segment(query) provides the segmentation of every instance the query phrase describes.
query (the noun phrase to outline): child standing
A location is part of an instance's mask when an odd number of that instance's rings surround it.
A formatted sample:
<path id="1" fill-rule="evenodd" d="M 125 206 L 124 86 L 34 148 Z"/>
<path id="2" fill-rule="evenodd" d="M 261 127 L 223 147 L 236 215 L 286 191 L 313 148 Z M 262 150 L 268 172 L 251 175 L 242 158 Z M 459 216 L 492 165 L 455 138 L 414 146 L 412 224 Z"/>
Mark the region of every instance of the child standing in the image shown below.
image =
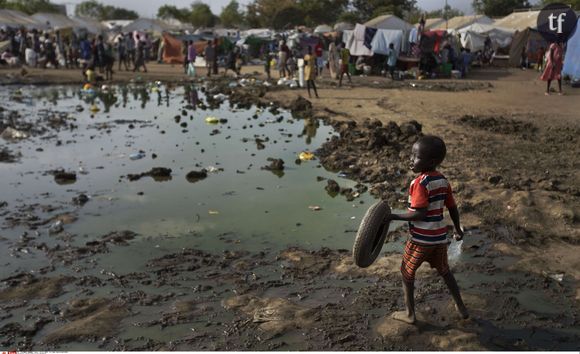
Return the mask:
<path id="1" fill-rule="evenodd" d="M 409 193 L 409 212 L 405 214 L 391 214 L 386 217 L 386 221 L 395 220 L 409 221 L 410 237 L 406 244 L 401 267 L 403 288 L 405 299 L 406 311 L 395 312 L 392 318 L 411 324 L 415 323 L 414 282 L 416 271 L 425 260 L 442 276 L 456 304 L 457 309 L 463 319 L 469 318 L 468 312 L 462 300 L 457 283 L 449 268 L 447 254 L 448 241 L 447 236 L 448 230 L 443 220 L 444 207 L 447 207 L 456 231 L 456 240 L 461 240 L 464 235 L 460 225 L 459 213 L 454 200 L 450 184 L 444 176 L 436 170 L 445 158 L 446 152 L 446 147 L 444 142 L 441 138 L 433 136 L 424 136 L 413 145 L 411 159 L 411 170 L 419 174 L 411 183 Z"/>

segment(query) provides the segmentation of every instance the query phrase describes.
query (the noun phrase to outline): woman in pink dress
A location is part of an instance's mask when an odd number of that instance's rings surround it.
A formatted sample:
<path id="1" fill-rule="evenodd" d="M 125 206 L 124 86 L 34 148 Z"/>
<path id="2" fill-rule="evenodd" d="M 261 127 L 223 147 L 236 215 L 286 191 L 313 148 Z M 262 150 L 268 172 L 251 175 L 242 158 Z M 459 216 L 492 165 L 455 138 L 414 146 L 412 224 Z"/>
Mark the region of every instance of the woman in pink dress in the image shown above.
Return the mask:
<path id="1" fill-rule="evenodd" d="M 550 94 L 550 88 L 552 80 L 557 80 L 559 87 L 559 95 L 562 95 L 562 76 L 561 74 L 563 66 L 563 49 L 561 43 L 552 43 L 549 48 L 548 52 L 548 56 L 546 66 L 540 79 L 547 82 L 547 90 L 545 94 L 548 95 Z"/>

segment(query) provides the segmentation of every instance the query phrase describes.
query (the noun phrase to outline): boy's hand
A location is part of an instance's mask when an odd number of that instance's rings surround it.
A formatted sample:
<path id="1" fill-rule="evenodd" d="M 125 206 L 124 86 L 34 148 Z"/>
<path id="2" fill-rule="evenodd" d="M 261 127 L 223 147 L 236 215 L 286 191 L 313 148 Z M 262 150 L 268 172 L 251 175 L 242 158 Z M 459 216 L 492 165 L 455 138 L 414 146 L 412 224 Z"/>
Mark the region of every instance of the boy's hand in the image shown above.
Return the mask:
<path id="1" fill-rule="evenodd" d="M 393 214 L 388 214 L 384 216 L 383 222 L 384 224 L 388 223 L 393 220 Z"/>
<path id="2" fill-rule="evenodd" d="M 464 233 L 462 229 L 456 229 L 455 233 L 454 234 L 454 239 L 457 241 L 459 241 L 463 239 L 464 235 Z"/>

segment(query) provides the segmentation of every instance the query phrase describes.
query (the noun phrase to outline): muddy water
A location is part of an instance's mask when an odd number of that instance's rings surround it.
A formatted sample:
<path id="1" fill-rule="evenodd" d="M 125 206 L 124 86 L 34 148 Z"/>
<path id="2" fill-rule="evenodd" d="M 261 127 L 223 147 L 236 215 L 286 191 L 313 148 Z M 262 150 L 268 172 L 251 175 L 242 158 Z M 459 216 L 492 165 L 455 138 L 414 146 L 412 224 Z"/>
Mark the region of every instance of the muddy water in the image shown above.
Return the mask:
<path id="1" fill-rule="evenodd" d="M 327 178 L 334 178 L 343 187 L 353 187 L 355 183 L 323 169 L 315 160 L 295 163 L 301 151 L 314 151 L 333 134 L 331 128 L 315 121 L 293 119 L 289 113 L 283 112 L 275 115 L 266 110 L 234 110 L 225 102 L 215 109 L 201 109 L 206 99 L 199 87 L 111 87 L 112 94 L 98 96 L 82 94 L 78 87 L 22 88 L 1 91 L 0 100 L 5 108 L 19 111 L 26 121 L 58 114 L 66 119 L 66 123 L 43 134 L 5 144 L 14 152 L 21 154 L 19 163 L 0 163 L 2 198 L 12 211 L 23 210 L 16 217 L 26 218 L 31 215 L 45 221 L 64 213 L 75 216 L 74 222 L 62 224 L 62 232 L 51 232 L 54 220 L 29 230 L 25 225 L 11 225 L 4 219 L 0 251 L 3 262 L 0 278 L 4 279 L 19 272 L 37 272 L 51 264 L 45 253 L 28 244 L 18 243 L 23 234 L 33 239 L 34 244 L 81 246 L 106 234 L 120 230 L 130 230 L 138 234 L 126 247 L 112 247 L 106 252 L 71 267 L 57 267 L 48 274 L 90 274 L 143 272 L 147 261 L 188 247 L 220 254 L 225 251 L 274 252 L 292 245 L 314 249 L 326 246 L 349 249 L 361 216 L 373 199 L 366 193 L 348 203 L 342 195 L 330 196 L 324 189 Z M 125 176 L 147 171 L 154 167 L 171 168 L 171 177 L 157 180 L 147 176 L 131 182 Z M 178 328 L 163 332 L 135 327 L 128 330 L 128 335 L 149 335 L 161 341 L 173 331 L 183 334 Z M 77 180 L 64 184 L 46 172 L 58 169 L 77 173 Z M 284 159 L 284 172 L 272 172 L 261 168 L 270 164 L 268 157 Z M 186 177 L 188 172 L 209 169 L 207 178 L 192 183 Z M 84 206 L 74 206 L 72 199 L 82 193 L 90 197 Z M 94 296 L 105 296 L 112 291 L 109 285 L 92 290 Z M 225 120 L 218 124 L 206 124 L 207 116 Z M 70 294 L 59 297 L 59 301 L 65 301 L 75 296 Z M 141 151 L 145 157 L 138 159 L 130 158 Z M 255 139 L 260 139 L 265 147 L 259 149 Z M 148 289 L 161 294 L 168 289 Z"/>

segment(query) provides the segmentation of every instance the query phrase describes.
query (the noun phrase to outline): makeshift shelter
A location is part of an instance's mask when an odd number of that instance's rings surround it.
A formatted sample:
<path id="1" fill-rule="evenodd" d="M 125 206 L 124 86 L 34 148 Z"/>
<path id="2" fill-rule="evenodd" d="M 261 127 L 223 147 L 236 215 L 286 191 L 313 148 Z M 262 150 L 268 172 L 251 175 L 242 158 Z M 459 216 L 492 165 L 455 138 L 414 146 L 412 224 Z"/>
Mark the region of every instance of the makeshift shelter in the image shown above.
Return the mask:
<path id="1" fill-rule="evenodd" d="M 529 28 L 536 29 L 538 16 L 540 11 L 524 11 L 520 12 L 515 12 L 501 19 L 495 21 L 494 25 L 501 27 L 519 31 L 523 31 Z"/>
<path id="2" fill-rule="evenodd" d="M 425 20 L 425 25 L 424 29 L 426 30 L 430 30 L 437 27 L 442 25 L 445 26 L 445 19 L 443 18 L 429 18 Z M 419 23 L 417 23 L 416 25 L 415 23 L 415 27 L 419 27 Z"/>
<path id="3" fill-rule="evenodd" d="M 182 47 L 182 41 L 174 37 L 167 33 L 163 33 L 164 46 L 163 55 L 163 62 L 171 64 L 182 64 L 184 61 L 184 57 Z"/>
<path id="4" fill-rule="evenodd" d="M 142 32 L 151 32 L 155 34 L 160 34 L 166 31 L 171 31 L 175 29 L 168 24 L 162 21 L 154 19 L 139 18 L 121 29 L 125 32 L 131 32 L 135 31 Z"/>
<path id="5" fill-rule="evenodd" d="M 256 29 L 252 29 L 244 31 L 241 32 L 240 35 L 242 39 L 251 36 L 265 39 L 269 39 L 273 38 L 274 34 L 275 33 L 271 30 L 266 28 L 260 28 Z"/>
<path id="6" fill-rule="evenodd" d="M 48 28 L 46 25 L 25 14 L 21 12 L 16 10 L 0 9 L 0 27 L 10 27 L 15 28 L 24 27 L 27 29 L 36 29 L 43 30 Z"/>
<path id="7" fill-rule="evenodd" d="M 433 26 L 433 29 L 440 30 L 445 30 L 452 33 L 456 32 L 468 26 L 472 25 L 476 23 L 489 25 L 495 23 L 492 19 L 484 15 L 471 15 L 469 16 L 457 16 L 452 18 L 447 21 L 444 21 L 436 26 Z"/>
<path id="8" fill-rule="evenodd" d="M 403 40 L 403 31 L 397 30 L 378 29 L 371 43 L 371 47 L 374 54 L 388 55 L 388 49 L 390 44 L 393 43 L 395 50 L 399 53 L 401 53 L 401 47 Z"/>
<path id="9" fill-rule="evenodd" d="M 355 26 L 353 24 L 345 22 L 339 22 L 335 24 L 333 28 L 334 30 L 339 32 L 347 30 L 353 30 Z"/>
<path id="10" fill-rule="evenodd" d="M 78 28 L 82 28 L 86 29 L 88 33 L 95 34 L 100 34 L 108 30 L 108 28 L 98 21 L 95 20 L 90 18 L 78 17 L 73 17 L 72 20 L 78 24 Z"/>
<path id="11" fill-rule="evenodd" d="M 110 30 L 121 30 L 122 28 L 127 26 L 133 22 L 135 21 L 133 20 L 104 20 L 106 21 L 101 21 L 101 24 L 108 28 Z"/>
<path id="12" fill-rule="evenodd" d="M 479 23 L 475 23 L 460 30 L 458 32 L 461 36 L 461 45 L 466 48 L 468 48 L 472 51 L 475 52 L 483 49 L 485 41 L 489 38 L 491 40 L 492 46 L 496 51 L 499 48 L 505 48 L 510 46 L 515 31 L 499 27 L 495 25 L 488 25 Z"/>
<path id="13" fill-rule="evenodd" d="M 333 28 L 327 25 L 323 25 L 325 24 L 317 26 L 314 30 L 314 33 L 326 33 L 333 32 Z"/>
<path id="14" fill-rule="evenodd" d="M 563 74 L 570 76 L 572 80 L 576 81 L 580 80 L 580 18 L 576 27 L 575 33 L 569 38 L 567 44 L 567 48 L 566 55 L 564 59 Z"/>
<path id="15" fill-rule="evenodd" d="M 31 16 L 31 17 L 37 21 L 45 25 L 50 29 L 57 30 L 69 28 L 74 30 L 78 30 L 84 28 L 77 22 L 66 16 L 62 14 L 56 13 L 37 13 Z"/>
<path id="16" fill-rule="evenodd" d="M 430 31 L 426 31 L 422 33 L 420 44 L 420 48 L 422 53 L 435 53 L 435 54 L 439 53 L 442 41 L 446 34 L 446 31 L 442 30 L 432 30 Z"/>
<path id="17" fill-rule="evenodd" d="M 516 32 L 513 38 L 509 54 L 509 66 L 519 66 L 522 58 L 522 53 L 525 47 L 527 57 L 530 63 L 534 63 L 537 61 L 536 54 L 540 48 L 547 49 L 549 45 L 537 30 L 530 28 L 528 28 L 523 31 Z"/>
<path id="18" fill-rule="evenodd" d="M 401 31 L 402 35 L 400 39 L 400 43 L 395 45 L 399 52 L 408 50 L 408 43 L 409 33 L 415 29 L 413 25 L 405 21 L 394 15 L 389 14 L 376 17 L 366 22 L 364 25 L 368 27 L 377 29 L 388 30 Z M 389 40 L 393 39 L 389 36 Z"/>

